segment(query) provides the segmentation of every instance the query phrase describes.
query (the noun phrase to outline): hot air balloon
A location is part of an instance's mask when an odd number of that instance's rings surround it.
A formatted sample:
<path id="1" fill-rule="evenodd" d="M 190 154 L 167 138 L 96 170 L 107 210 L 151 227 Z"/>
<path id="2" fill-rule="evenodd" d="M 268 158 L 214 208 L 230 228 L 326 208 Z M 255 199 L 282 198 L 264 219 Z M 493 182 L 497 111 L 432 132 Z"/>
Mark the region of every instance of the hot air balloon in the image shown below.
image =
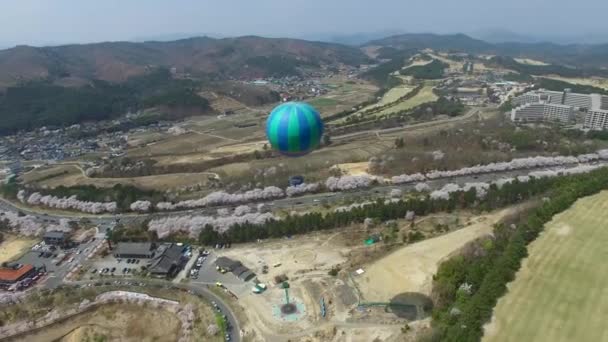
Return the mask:
<path id="1" fill-rule="evenodd" d="M 308 104 L 299 102 L 288 102 L 278 106 L 272 110 L 267 120 L 266 133 L 272 147 L 281 153 L 288 156 L 302 156 L 312 151 L 319 145 L 321 137 L 323 133 L 323 123 L 318 112 L 313 107 Z"/>

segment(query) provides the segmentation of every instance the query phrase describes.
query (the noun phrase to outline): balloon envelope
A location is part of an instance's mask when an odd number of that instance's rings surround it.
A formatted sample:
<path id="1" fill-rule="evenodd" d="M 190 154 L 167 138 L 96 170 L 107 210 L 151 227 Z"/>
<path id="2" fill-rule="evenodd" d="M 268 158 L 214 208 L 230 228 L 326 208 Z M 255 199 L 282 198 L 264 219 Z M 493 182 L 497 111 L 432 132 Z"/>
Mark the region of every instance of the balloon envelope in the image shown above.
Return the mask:
<path id="1" fill-rule="evenodd" d="M 305 103 L 295 102 L 289 102 L 280 105 L 273 109 L 267 121 L 266 133 L 272 147 L 281 153 L 290 156 L 299 156 L 304 155 L 312 151 L 319 145 L 321 137 L 323 133 L 323 123 L 318 112 L 311 106 Z"/>

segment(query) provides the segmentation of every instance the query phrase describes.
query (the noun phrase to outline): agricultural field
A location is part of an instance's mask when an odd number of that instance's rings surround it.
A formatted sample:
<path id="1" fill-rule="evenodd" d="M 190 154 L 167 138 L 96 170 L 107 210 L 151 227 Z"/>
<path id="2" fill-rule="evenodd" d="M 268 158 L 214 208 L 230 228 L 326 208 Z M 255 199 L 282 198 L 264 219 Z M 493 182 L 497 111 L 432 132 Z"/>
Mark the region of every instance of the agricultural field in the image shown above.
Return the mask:
<path id="1" fill-rule="evenodd" d="M 10 234 L 4 234 L 4 241 L 0 242 L 0 263 L 9 262 L 19 258 L 20 256 L 24 254 L 35 244 L 40 240 L 35 239 L 23 237 Z"/>
<path id="2" fill-rule="evenodd" d="M 254 160 L 247 163 L 232 163 L 209 169 L 208 171 L 216 173 L 227 183 L 244 179 L 249 182 L 259 181 L 264 184 L 268 181 L 273 182 L 287 180 L 289 175 L 298 174 L 305 175 L 309 181 L 325 179 L 329 176 L 329 168 L 336 164 L 359 162 L 365 162 L 371 158 L 391 149 L 394 144 L 394 139 L 379 139 L 375 137 L 367 137 L 343 143 L 335 143 L 328 147 L 314 151 L 304 158 L 296 158 L 282 157 L 270 159 Z M 256 177 L 257 170 L 266 170 L 275 167 L 277 172 L 264 179 Z"/>
<path id="3" fill-rule="evenodd" d="M 162 133 L 158 132 L 139 132 L 129 135 L 127 141 L 128 146 L 133 147 L 145 146 L 146 145 L 162 139 L 166 137 L 166 135 Z"/>
<path id="4" fill-rule="evenodd" d="M 32 169 L 32 170 L 21 175 L 20 178 L 25 183 L 41 182 L 52 179 L 57 178 L 62 178 L 73 173 L 79 172 L 78 168 L 74 165 L 70 164 L 63 164 L 61 165 L 45 166 L 37 168 Z"/>
<path id="5" fill-rule="evenodd" d="M 322 117 L 328 116 L 346 110 L 348 110 L 362 102 L 371 99 L 377 90 L 377 87 L 367 82 L 353 79 L 337 78 L 330 78 L 321 82 L 330 90 L 326 95 L 306 101 L 317 109 L 320 113 Z"/>
<path id="6" fill-rule="evenodd" d="M 376 117 L 410 109 L 424 103 L 435 101 L 438 97 L 434 94 L 432 82 L 427 82 L 425 86 L 414 96 L 403 101 L 396 101 L 398 98 L 403 96 L 412 90 L 413 88 L 404 85 L 392 89 L 386 94 L 388 94 L 392 91 L 391 99 L 394 101 L 386 101 L 385 104 L 394 103 L 394 105 L 391 105 L 379 111 L 374 111 L 368 114 L 365 113 L 365 109 L 370 110 L 381 105 L 372 105 L 353 114 L 349 117 L 366 115 L 364 116 Z M 332 122 L 336 124 L 342 124 L 346 122 L 347 117 Z M 402 96 L 395 96 L 399 94 Z"/>
<path id="7" fill-rule="evenodd" d="M 359 111 L 364 111 L 372 109 L 379 107 L 396 102 L 398 100 L 412 91 L 413 87 L 405 85 L 400 85 L 392 88 L 384 94 L 382 98 L 375 104 L 373 104 L 362 109 Z"/>
<path id="8" fill-rule="evenodd" d="M 207 152 L 214 147 L 224 144 L 231 141 L 232 139 L 227 138 L 210 133 L 194 132 L 195 131 L 177 136 L 168 136 L 163 140 L 151 143 L 145 146 L 132 149 L 127 152 L 127 156 L 134 157 L 158 156 L 167 155 L 172 155 Z"/>
<path id="9" fill-rule="evenodd" d="M 171 190 L 196 184 L 205 185 L 208 181 L 210 176 L 215 176 L 215 174 L 210 172 L 190 173 L 177 173 L 162 175 L 155 175 L 139 177 L 111 178 L 93 178 L 85 176 L 80 168 L 74 165 L 58 165 L 43 171 L 43 174 L 59 174 L 51 178 L 44 178 L 44 176 L 38 176 L 35 171 L 30 173 L 24 180 L 27 183 L 35 183 L 42 187 L 54 188 L 62 185 L 66 187 L 80 185 L 94 185 L 98 187 L 112 187 L 117 184 L 130 185 L 146 190 L 161 190 L 159 191 Z"/>
<path id="10" fill-rule="evenodd" d="M 521 341 L 557 342 L 562 341 L 608 341 L 608 331 L 605 326 L 608 319 L 608 295 L 606 295 L 606 285 L 608 281 L 608 269 L 606 248 L 608 213 L 608 190 L 599 194 L 578 200 L 570 209 L 556 216 L 545 226 L 545 230 L 528 248 L 529 257 L 525 259 L 513 282 L 509 284 L 507 294 L 498 301 L 492 322 L 485 326 L 484 342 Z"/>
<path id="11" fill-rule="evenodd" d="M 393 106 L 391 106 L 375 114 L 375 116 L 379 116 L 387 114 L 394 113 L 410 109 L 425 103 L 431 102 L 437 100 L 438 97 L 434 94 L 432 85 L 425 85 L 416 96 L 404 101 L 397 103 Z"/>

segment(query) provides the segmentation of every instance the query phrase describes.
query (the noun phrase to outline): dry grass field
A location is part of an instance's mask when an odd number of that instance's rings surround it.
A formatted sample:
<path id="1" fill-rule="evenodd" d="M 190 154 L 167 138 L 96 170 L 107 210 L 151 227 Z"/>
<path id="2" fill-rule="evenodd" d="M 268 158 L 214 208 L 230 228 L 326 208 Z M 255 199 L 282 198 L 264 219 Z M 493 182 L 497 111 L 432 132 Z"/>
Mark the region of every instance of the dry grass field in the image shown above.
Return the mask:
<path id="1" fill-rule="evenodd" d="M 429 85 L 425 85 L 420 91 L 417 95 L 405 101 L 400 102 L 381 111 L 374 115 L 378 116 L 398 112 L 410 109 L 420 105 L 424 103 L 435 101 L 437 98 L 433 91 L 433 87 Z"/>
<path id="2" fill-rule="evenodd" d="M 335 166 L 341 170 L 343 174 L 348 175 L 363 175 L 368 174 L 368 170 L 369 162 L 356 162 L 354 163 L 348 163 L 336 164 Z"/>
<path id="3" fill-rule="evenodd" d="M 138 187 L 142 189 L 149 190 L 153 189 L 162 191 L 167 190 L 174 189 L 195 184 L 206 184 L 210 176 L 215 175 L 209 172 L 191 173 L 177 173 L 162 175 L 157 175 L 138 177 L 114 178 L 92 178 L 85 176 L 77 166 L 73 165 L 58 165 L 55 172 L 55 167 L 45 170 L 43 174 L 53 174 L 59 172 L 68 171 L 67 173 L 58 175 L 54 177 L 46 179 L 38 175 L 34 172 L 30 173 L 24 181 L 29 182 L 34 182 L 43 187 L 54 188 L 59 186 L 94 185 L 98 187 L 112 187 L 117 184 L 130 185 Z"/>
<path id="4" fill-rule="evenodd" d="M 376 103 L 372 105 L 365 107 L 360 111 L 365 111 L 392 103 L 396 101 L 402 97 L 406 95 L 413 89 L 411 86 L 404 85 L 400 85 L 392 88 L 386 92 L 382 98 Z"/>
<path id="5" fill-rule="evenodd" d="M 587 85 L 605 89 L 608 89 L 608 79 L 604 78 L 597 77 L 583 78 L 573 78 L 563 77 L 555 75 L 545 77 L 548 78 L 580 85 Z"/>
<path id="6" fill-rule="evenodd" d="M 4 234 L 4 241 L 0 243 L 0 263 L 12 261 L 18 258 L 29 250 L 38 240 L 36 239 L 17 236 L 10 234 Z"/>
<path id="7" fill-rule="evenodd" d="M 185 134 L 177 136 L 168 136 L 164 139 L 159 141 L 153 142 L 144 146 L 135 148 L 128 150 L 127 155 L 131 157 L 144 157 L 164 155 L 177 155 L 191 153 L 201 153 L 206 152 L 216 146 L 228 143 L 221 136 L 192 132 L 190 132 Z"/>
<path id="8" fill-rule="evenodd" d="M 329 147 L 314 151 L 305 157 L 297 158 L 282 157 L 270 159 L 254 160 L 247 163 L 236 163 L 223 165 L 209 170 L 211 172 L 217 172 L 223 179 L 224 176 L 247 179 L 248 181 L 252 180 L 251 175 L 257 170 L 263 170 L 274 166 L 284 171 L 285 175 L 290 174 L 301 174 L 306 175 L 308 180 L 317 179 L 323 179 L 328 177 L 329 168 L 335 164 L 361 162 L 365 162 L 373 156 L 377 156 L 392 148 L 394 144 L 394 139 L 380 139 L 374 136 L 364 138 L 360 138 L 351 142 L 340 144 L 335 144 Z"/>
<path id="9" fill-rule="evenodd" d="M 377 87 L 368 82 L 360 80 L 352 80 L 344 78 L 329 78 L 321 81 L 330 90 L 326 95 L 306 101 L 317 109 L 323 117 L 343 111 L 348 110 L 362 102 L 372 98 L 377 89 Z"/>
<path id="10" fill-rule="evenodd" d="M 399 294 L 410 292 L 416 292 L 430 295 L 432 278 L 435 273 L 440 262 L 469 242 L 492 231 L 493 225 L 514 211 L 518 207 L 513 207 L 485 215 L 470 218 L 470 224 L 462 228 L 444 235 L 403 247 L 388 255 L 364 267 L 365 273 L 356 278 L 361 294 L 365 301 L 378 302 L 386 302 Z"/>
<path id="11" fill-rule="evenodd" d="M 379 111 L 367 115 L 375 117 L 407 110 L 415 107 L 424 103 L 435 101 L 437 98 L 433 91 L 432 81 L 427 83 L 414 97 L 403 101 L 395 101 L 400 97 L 406 94 L 413 89 L 412 87 L 403 85 L 391 89 L 382 99 L 379 103 L 385 102 L 383 104 L 395 103 Z M 364 111 L 378 106 L 380 104 L 376 104 L 367 107 L 351 115 L 352 116 L 359 115 L 357 116 L 364 115 Z M 346 122 L 347 117 L 345 117 L 333 122 L 337 124 Z M 390 96 L 389 99 L 385 96 Z"/>
<path id="12" fill-rule="evenodd" d="M 556 216 L 545 227 L 545 231 L 528 247 L 529 257 L 525 259 L 513 282 L 508 285 L 508 293 L 498 301 L 492 322 L 486 326 L 483 341 L 487 342 L 520 341 L 555 342 L 564 341 L 608 341 L 608 330 L 605 325 L 608 320 L 608 255 L 606 245 L 608 238 L 608 190 L 599 194 L 581 199 L 566 211 Z"/>

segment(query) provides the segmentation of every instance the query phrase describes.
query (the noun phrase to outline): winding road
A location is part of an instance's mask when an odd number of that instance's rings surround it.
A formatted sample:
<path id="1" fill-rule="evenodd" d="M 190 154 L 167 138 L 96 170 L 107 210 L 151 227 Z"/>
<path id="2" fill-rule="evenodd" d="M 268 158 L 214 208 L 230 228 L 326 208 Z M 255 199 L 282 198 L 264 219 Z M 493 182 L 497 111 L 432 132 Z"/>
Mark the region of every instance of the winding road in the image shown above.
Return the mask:
<path id="1" fill-rule="evenodd" d="M 232 328 L 230 330 L 231 341 L 241 342 L 241 328 L 235 314 L 232 310 L 229 305 L 224 302 L 220 297 L 205 287 L 182 284 L 174 284 L 169 281 L 157 280 L 150 280 L 133 279 L 125 281 L 105 281 L 101 280 L 97 281 L 85 281 L 65 282 L 58 287 L 81 287 L 89 285 L 98 287 L 109 286 L 123 286 L 132 287 L 131 292 L 144 292 L 141 288 L 152 287 L 185 291 L 202 298 L 209 302 L 215 302 L 222 314 L 226 315 L 227 320 Z M 5 338 L 15 338 L 23 334 L 23 332 L 19 332 L 11 336 L 5 336 Z"/>
<path id="2" fill-rule="evenodd" d="M 164 280 L 132 279 L 126 280 L 118 281 L 121 285 L 130 284 L 129 286 L 135 287 L 133 292 L 138 292 L 135 290 L 147 287 L 152 287 L 169 289 L 185 291 L 203 298 L 209 302 L 215 302 L 222 313 L 226 315 L 228 321 L 231 327 L 232 325 L 231 334 L 232 340 L 238 342 L 241 338 L 240 333 L 241 329 L 235 314 L 227 303 L 220 297 L 214 293 L 205 286 L 201 286 L 186 284 L 177 284 Z M 106 286 L 108 283 L 115 284 L 115 282 L 99 280 L 100 281 L 86 281 L 64 282 L 63 286 L 73 286 L 77 287 L 89 285 L 96 286 Z M 144 286 L 140 286 L 140 284 L 144 284 Z"/>

